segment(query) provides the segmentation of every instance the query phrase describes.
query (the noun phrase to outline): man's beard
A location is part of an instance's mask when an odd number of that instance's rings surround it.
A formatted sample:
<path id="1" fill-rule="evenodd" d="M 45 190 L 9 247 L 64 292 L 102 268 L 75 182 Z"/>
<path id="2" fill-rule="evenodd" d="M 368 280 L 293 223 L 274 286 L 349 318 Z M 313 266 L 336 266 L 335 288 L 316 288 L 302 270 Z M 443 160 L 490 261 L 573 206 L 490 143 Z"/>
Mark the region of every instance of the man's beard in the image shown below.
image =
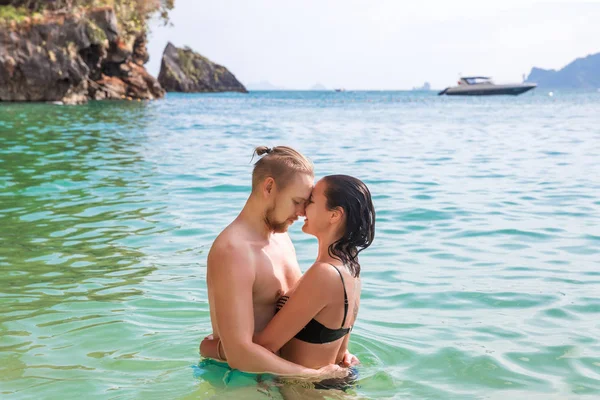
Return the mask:
<path id="1" fill-rule="evenodd" d="M 269 230 L 275 233 L 283 233 L 288 231 L 289 221 L 286 219 L 285 221 L 281 222 L 276 221 L 273 214 L 274 214 L 275 206 L 266 212 L 264 220 Z"/>

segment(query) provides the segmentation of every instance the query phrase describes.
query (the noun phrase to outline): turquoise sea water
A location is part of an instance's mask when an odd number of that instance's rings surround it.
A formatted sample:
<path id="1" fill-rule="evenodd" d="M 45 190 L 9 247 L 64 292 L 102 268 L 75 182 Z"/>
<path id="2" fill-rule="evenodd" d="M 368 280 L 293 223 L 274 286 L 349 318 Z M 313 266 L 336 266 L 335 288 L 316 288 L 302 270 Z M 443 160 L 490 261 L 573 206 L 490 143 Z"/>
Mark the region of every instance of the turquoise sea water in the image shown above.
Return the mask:
<path id="1" fill-rule="evenodd" d="M 315 162 L 318 176 L 341 172 L 362 178 L 371 188 L 377 213 L 377 232 L 374 244 L 362 257 L 363 295 L 358 320 L 351 338 L 351 350 L 362 360 L 360 386 L 346 398 L 469 399 L 595 399 L 600 397 L 600 93 L 556 93 L 553 98 L 540 91 L 514 98 L 450 98 L 415 92 L 262 92 L 248 94 L 174 95 L 154 103 L 108 102 L 71 107 L 36 104 L 0 104 L 0 398 L 21 399 L 114 399 L 281 398 L 277 388 L 253 386 L 229 388 L 204 381 L 195 374 L 200 339 L 210 332 L 205 276 L 207 251 L 218 232 L 235 217 L 248 196 L 253 146 L 287 144 L 300 149 Z M 302 269 L 309 267 L 316 253 L 316 240 L 302 234 L 299 223 L 290 228 Z"/>

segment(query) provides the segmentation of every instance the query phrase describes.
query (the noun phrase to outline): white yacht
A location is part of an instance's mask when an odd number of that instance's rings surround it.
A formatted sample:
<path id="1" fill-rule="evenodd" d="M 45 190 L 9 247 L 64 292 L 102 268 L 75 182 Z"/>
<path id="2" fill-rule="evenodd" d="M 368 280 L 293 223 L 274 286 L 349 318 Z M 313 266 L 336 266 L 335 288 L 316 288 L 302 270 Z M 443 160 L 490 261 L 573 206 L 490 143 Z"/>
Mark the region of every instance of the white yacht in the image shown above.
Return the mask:
<path id="1" fill-rule="evenodd" d="M 518 95 L 533 89 L 538 85 L 534 83 L 496 84 L 488 77 L 461 77 L 458 82 L 458 86 L 449 87 L 438 93 L 438 95 L 458 95 L 471 96 L 494 95 Z"/>

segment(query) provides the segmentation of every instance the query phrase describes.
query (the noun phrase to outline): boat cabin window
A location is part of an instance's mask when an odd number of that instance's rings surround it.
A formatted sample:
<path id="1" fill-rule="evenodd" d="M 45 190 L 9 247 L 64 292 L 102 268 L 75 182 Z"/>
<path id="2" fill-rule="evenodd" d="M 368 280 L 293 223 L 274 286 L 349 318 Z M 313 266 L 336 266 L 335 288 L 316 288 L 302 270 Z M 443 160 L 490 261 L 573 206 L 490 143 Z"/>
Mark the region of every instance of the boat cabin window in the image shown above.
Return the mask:
<path id="1" fill-rule="evenodd" d="M 466 83 L 470 85 L 477 84 L 487 83 L 491 83 L 491 82 L 490 78 L 482 77 L 475 77 L 471 78 L 463 78 Z"/>

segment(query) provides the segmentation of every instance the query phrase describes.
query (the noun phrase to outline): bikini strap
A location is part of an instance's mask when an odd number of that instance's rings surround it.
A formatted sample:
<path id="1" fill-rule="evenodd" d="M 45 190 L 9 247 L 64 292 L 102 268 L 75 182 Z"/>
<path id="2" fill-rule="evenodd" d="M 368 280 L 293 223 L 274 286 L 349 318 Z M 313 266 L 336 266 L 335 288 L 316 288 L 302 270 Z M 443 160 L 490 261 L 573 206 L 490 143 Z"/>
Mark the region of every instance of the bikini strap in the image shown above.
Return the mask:
<path id="1" fill-rule="evenodd" d="M 344 293 L 344 316 L 343 321 L 341 327 L 342 328 L 344 327 L 347 316 L 348 308 L 348 299 L 343 276 L 338 268 L 334 265 L 330 263 L 329 264 L 334 267 L 340 276 L 343 285 Z"/>

